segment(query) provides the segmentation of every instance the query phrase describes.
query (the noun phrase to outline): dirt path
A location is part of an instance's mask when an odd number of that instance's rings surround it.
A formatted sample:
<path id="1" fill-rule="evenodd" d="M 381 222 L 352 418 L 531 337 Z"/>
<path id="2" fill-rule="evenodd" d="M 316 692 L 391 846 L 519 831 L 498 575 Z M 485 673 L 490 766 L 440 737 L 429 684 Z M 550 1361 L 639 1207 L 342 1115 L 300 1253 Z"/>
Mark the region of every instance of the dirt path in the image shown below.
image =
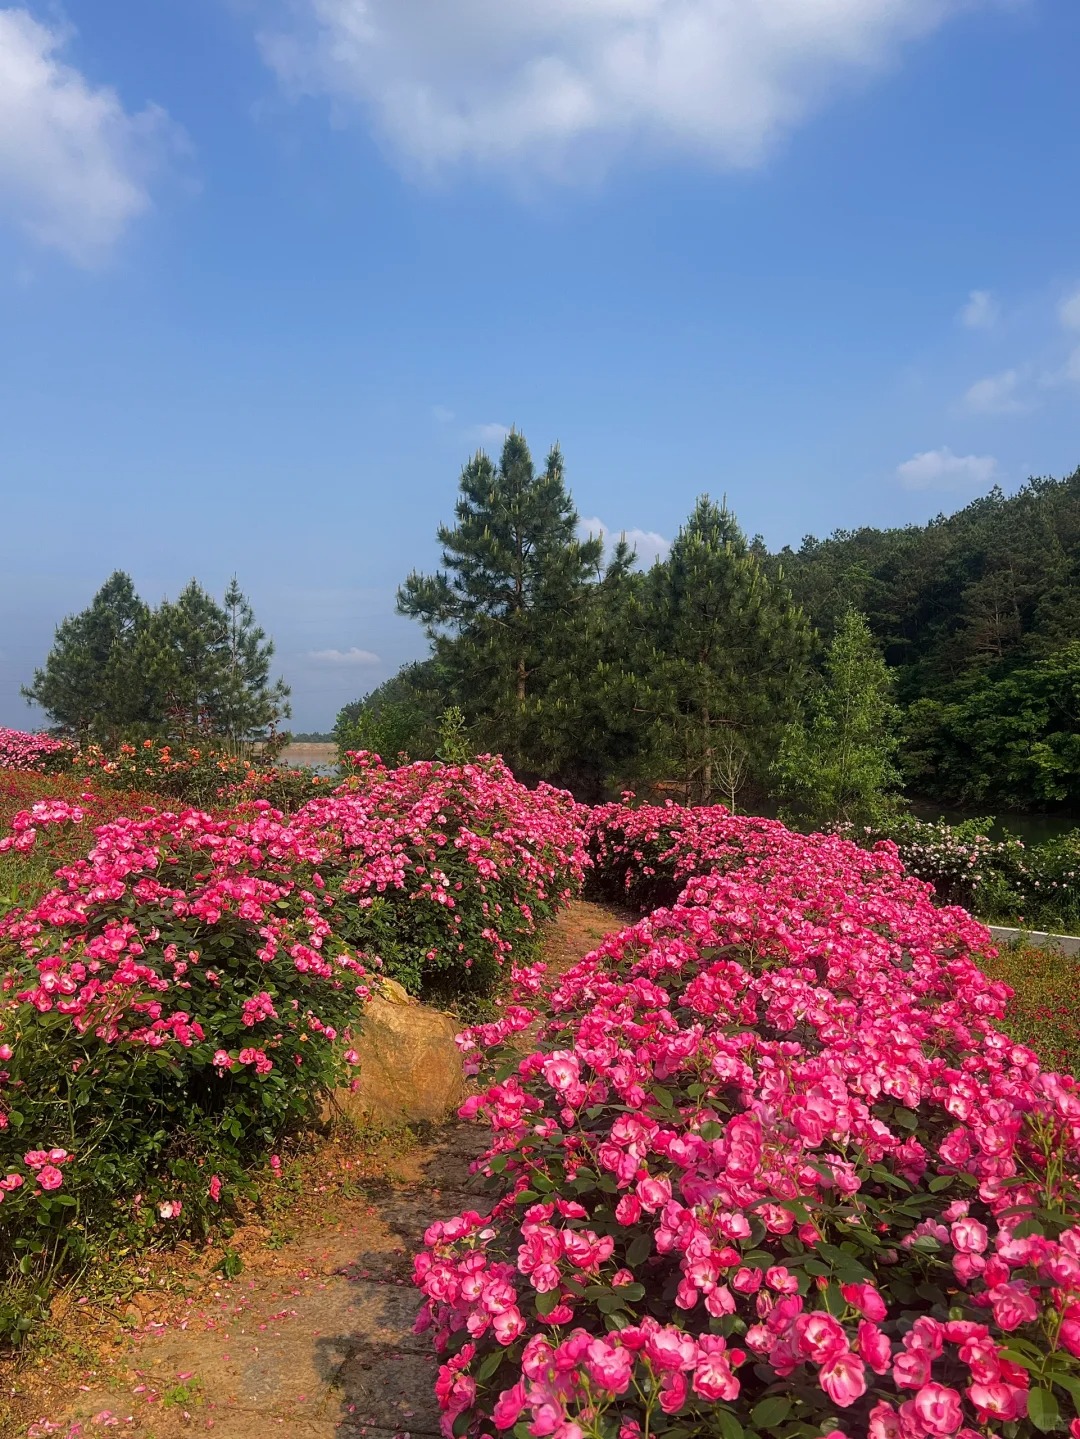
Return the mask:
<path id="1" fill-rule="evenodd" d="M 211 1273 L 189 1273 L 188 1293 L 145 1290 L 129 1300 L 122 1315 L 107 1312 L 93 1331 L 93 1343 L 83 1350 L 81 1379 L 71 1381 L 72 1342 L 63 1346 L 67 1363 L 47 1357 L 21 1377 L 17 1427 L 2 1427 L 4 1436 L 56 1434 L 66 1439 L 117 1429 L 147 1439 L 177 1439 L 181 1435 L 208 1431 L 227 1439 L 264 1439 L 269 1433 L 317 1439 L 374 1439 L 438 1435 L 438 1413 L 433 1394 L 435 1366 L 428 1337 L 411 1334 L 418 1300 L 410 1281 L 412 1256 L 431 1220 L 486 1202 L 468 1168 L 486 1137 L 483 1128 L 454 1122 L 390 1162 L 380 1178 L 363 1172 L 350 1179 L 352 1161 L 329 1147 L 315 1156 L 315 1179 L 322 1164 L 326 1184 L 302 1209 L 301 1232 L 277 1249 L 268 1246 L 266 1233 L 243 1245 L 244 1271 L 231 1281 Z M 545 954 L 552 974 L 561 972 L 628 920 L 628 915 L 581 901 L 572 906 L 548 935 Z"/>

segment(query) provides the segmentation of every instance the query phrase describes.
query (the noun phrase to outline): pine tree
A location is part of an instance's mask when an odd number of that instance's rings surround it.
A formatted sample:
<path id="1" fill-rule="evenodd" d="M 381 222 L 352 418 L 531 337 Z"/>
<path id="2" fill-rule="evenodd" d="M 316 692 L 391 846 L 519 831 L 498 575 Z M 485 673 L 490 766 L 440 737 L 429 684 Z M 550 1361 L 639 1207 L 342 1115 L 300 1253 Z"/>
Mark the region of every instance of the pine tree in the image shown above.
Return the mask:
<path id="1" fill-rule="evenodd" d="M 807 719 L 794 722 L 786 731 L 775 768 L 783 803 L 801 818 L 817 824 L 846 822 L 875 823 L 896 808 L 900 777 L 895 765 L 899 712 L 892 699 L 893 682 L 863 614 L 851 609 L 843 618 L 826 652 L 822 680 L 810 698 Z"/>
<path id="2" fill-rule="evenodd" d="M 651 717 L 656 706 L 650 691 L 651 617 L 647 602 L 647 576 L 635 568 L 635 553 L 620 539 L 602 571 L 558 629 L 558 643 L 553 648 L 545 691 L 535 704 L 536 749 L 544 757 L 543 776 L 568 788 L 582 801 L 596 803 L 636 781 L 641 771 L 640 756 L 649 743 Z"/>
<path id="3" fill-rule="evenodd" d="M 550 452 L 544 470 L 537 475 L 524 437 L 513 431 L 506 439 L 498 466 L 481 451 L 462 470 L 455 525 L 438 527 L 444 568 L 429 577 L 413 572 L 398 592 L 398 611 L 420 620 L 433 644 L 436 658 L 449 681 L 453 701 L 461 704 L 470 720 L 477 720 L 487 741 L 519 765 L 537 760 L 535 714 L 551 681 L 552 660 L 568 617 L 585 598 L 589 580 L 596 576 L 603 550 L 602 539 L 577 540 L 578 516 L 565 486 L 563 459 L 557 447 Z"/>
<path id="4" fill-rule="evenodd" d="M 153 688 L 161 731 L 184 742 L 220 740 L 240 751 L 288 714 L 288 688 L 281 679 L 271 684 L 269 677 L 273 646 L 256 622 L 250 606 L 233 579 L 222 607 L 193 578 L 173 603 L 165 599 L 154 613 L 141 642 L 139 659 Z"/>
<path id="5" fill-rule="evenodd" d="M 732 514 L 703 495 L 677 537 L 666 560 L 650 572 L 651 624 L 654 641 L 650 690 L 656 706 L 653 771 L 680 775 L 690 801 L 707 804 L 721 793 L 733 803 L 744 780 L 764 781 L 780 729 L 791 714 L 803 685 L 811 638 L 808 624 L 780 581 L 769 577 L 756 554 L 752 553 Z"/>
<path id="6" fill-rule="evenodd" d="M 125 732 L 153 723 L 152 703 L 136 662 L 136 652 L 149 620 L 149 609 L 139 598 L 128 574 L 114 571 L 83 612 L 66 618 L 57 628 L 54 643 L 42 669 L 35 671 L 33 682 L 21 691 L 28 701 L 39 704 L 58 728 L 76 737 L 112 744 Z"/>
<path id="7" fill-rule="evenodd" d="M 247 749 L 252 741 L 275 732 L 280 721 L 290 716 L 289 688 L 281 677 L 271 683 L 270 669 L 275 647 L 263 628 L 257 625 L 252 607 L 240 589 L 234 574 L 224 598 L 228 640 L 228 663 L 226 681 L 222 690 L 218 720 L 219 731 L 236 753 Z"/>

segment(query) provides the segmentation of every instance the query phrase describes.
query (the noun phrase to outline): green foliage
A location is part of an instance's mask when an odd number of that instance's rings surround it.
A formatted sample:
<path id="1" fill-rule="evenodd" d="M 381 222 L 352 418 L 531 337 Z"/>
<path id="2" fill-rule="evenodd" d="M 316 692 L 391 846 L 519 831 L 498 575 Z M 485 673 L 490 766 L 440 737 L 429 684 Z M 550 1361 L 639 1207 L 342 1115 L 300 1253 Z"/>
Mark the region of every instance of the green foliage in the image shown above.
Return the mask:
<path id="1" fill-rule="evenodd" d="M 21 691 L 28 701 L 39 704 L 59 728 L 74 736 L 112 743 L 133 726 L 153 724 L 153 703 L 137 658 L 140 642 L 150 622 L 150 609 L 138 598 L 129 575 L 119 571 L 113 573 L 94 597 L 89 607 L 79 614 L 67 617 L 57 628 L 52 648 L 42 668 L 35 671 L 32 683 Z"/>
<path id="2" fill-rule="evenodd" d="M 675 779 L 699 802 L 721 795 L 733 805 L 746 784 L 764 781 L 779 733 L 798 707 L 811 640 L 808 626 L 779 579 L 771 578 L 727 510 L 702 497 L 667 558 L 643 575 L 625 541 L 618 543 L 605 564 L 600 538 L 576 539 L 577 514 L 564 484 L 562 456 L 553 449 L 542 474 L 536 474 L 523 437 L 510 435 L 498 466 L 481 453 L 466 466 L 461 478 L 456 527 L 439 527 L 445 569 L 432 576 L 411 575 L 399 592 L 399 609 L 423 621 L 434 649 L 428 672 L 443 703 L 422 706 L 427 723 L 448 704 L 461 709 L 473 745 L 508 755 L 518 770 L 570 786 L 580 797 L 597 801 L 612 787 L 649 779 Z M 338 720 L 346 748 L 407 749 L 418 719 L 407 672 Z"/>
<path id="3" fill-rule="evenodd" d="M 599 570 L 603 547 L 601 539 L 576 539 L 578 517 L 565 487 L 563 460 L 557 447 L 549 453 L 544 470 L 537 474 L 525 438 L 513 431 L 506 439 L 498 466 L 481 451 L 462 470 L 454 525 L 438 527 L 444 568 L 432 575 L 411 574 L 398 592 L 398 611 L 420 620 L 433 644 L 434 655 L 446 677 L 449 695 L 477 725 L 480 746 L 500 749 L 520 767 L 535 766 L 539 749 L 536 738 L 535 706 L 549 692 L 559 644 L 569 616 L 585 596 L 587 583 Z"/>
<path id="4" fill-rule="evenodd" d="M 927 698 L 915 702 L 907 713 L 905 769 L 910 784 L 921 794 L 1019 808 L 1060 803 L 1080 797 L 1080 642 L 1073 641 L 1047 657 L 1001 672 L 981 675 L 947 701 Z"/>
<path id="5" fill-rule="evenodd" d="M 149 677 L 161 719 L 160 728 L 171 737 L 187 742 L 214 736 L 238 754 L 253 740 L 275 730 L 280 719 L 289 716 L 288 688 L 282 680 L 270 682 L 270 662 L 275 650 L 262 629 L 255 624 L 253 611 L 233 578 L 221 606 L 193 579 L 174 602 L 163 601 L 141 637 L 138 650 L 141 667 Z"/>
<path id="6" fill-rule="evenodd" d="M 667 559 L 652 569 L 645 597 L 654 646 L 648 679 L 649 697 L 642 703 L 654 705 L 654 767 L 684 780 L 691 801 L 706 804 L 723 794 L 734 803 L 746 777 L 764 778 L 785 722 L 791 718 L 804 683 L 811 636 L 807 625 L 780 580 L 769 577 L 727 509 L 702 496 L 675 541 Z"/>
<path id="7" fill-rule="evenodd" d="M 446 706 L 445 694 L 432 661 L 409 665 L 360 700 L 346 704 L 338 714 L 333 736 L 341 764 L 348 752 L 365 751 L 378 755 L 391 767 L 403 759 L 427 759 L 436 757 L 439 739 L 439 719 Z"/>
<path id="8" fill-rule="evenodd" d="M 193 579 L 174 603 L 166 600 L 153 612 L 139 599 L 129 576 L 118 571 L 106 582 L 86 611 L 62 621 L 45 664 L 22 693 L 41 706 L 62 731 L 113 750 L 123 738 L 151 736 L 188 741 L 212 739 L 240 754 L 255 741 L 275 737 L 279 722 L 289 714 L 287 685 L 269 678 L 274 646 L 256 623 L 252 609 L 234 577 L 220 605 Z"/>
<path id="9" fill-rule="evenodd" d="M 1026 845 L 1018 836 L 1006 830 L 997 838 L 991 834 L 994 822 L 988 817 L 973 818 L 958 824 L 921 820 L 909 814 L 895 814 L 874 825 L 842 827 L 852 840 L 869 846 L 884 838 L 896 844 L 902 861 L 909 872 L 933 885 L 938 902 L 961 905 L 989 923 L 1062 933 L 1080 933 L 1080 829 L 1036 845 Z"/>
<path id="10" fill-rule="evenodd" d="M 469 744 L 467 725 L 464 714 L 459 706 L 453 705 L 445 710 L 440 719 L 437 756 L 443 763 L 457 765 L 467 763 L 473 756 L 476 750 Z"/>
<path id="11" fill-rule="evenodd" d="M 774 570 L 782 567 L 797 600 L 824 634 L 831 635 L 850 606 L 863 611 L 897 681 L 898 699 L 908 710 L 903 739 L 903 770 L 915 792 L 947 800 L 1029 807 L 1076 804 L 1080 797 L 1075 718 L 1076 635 L 1080 632 L 1080 472 L 1062 480 L 1034 479 L 1010 498 L 997 488 L 953 515 L 903 529 L 839 531 L 827 540 L 807 538 L 797 552 L 785 549 L 768 561 Z"/>
<path id="12" fill-rule="evenodd" d="M 821 825 L 851 822 L 864 824 L 878 822 L 898 804 L 896 793 L 900 777 L 893 760 L 899 743 L 895 734 L 899 713 L 892 700 L 892 681 L 864 617 L 852 609 L 843 616 L 825 654 L 823 673 L 809 700 L 807 716 L 792 723 L 784 733 L 774 772 L 784 804 L 804 822 Z"/>
<path id="13" fill-rule="evenodd" d="M 138 745 L 122 744 L 113 753 L 92 746 L 83 746 L 74 764 L 74 774 L 90 779 L 97 789 L 126 793 L 135 790 L 150 791 L 155 798 L 167 798 L 207 810 L 221 810 L 249 800 L 264 800 L 287 815 L 320 792 L 326 793 L 333 781 L 306 767 L 286 768 L 262 760 L 245 758 L 213 742 L 194 746 L 171 745 L 147 739 Z"/>

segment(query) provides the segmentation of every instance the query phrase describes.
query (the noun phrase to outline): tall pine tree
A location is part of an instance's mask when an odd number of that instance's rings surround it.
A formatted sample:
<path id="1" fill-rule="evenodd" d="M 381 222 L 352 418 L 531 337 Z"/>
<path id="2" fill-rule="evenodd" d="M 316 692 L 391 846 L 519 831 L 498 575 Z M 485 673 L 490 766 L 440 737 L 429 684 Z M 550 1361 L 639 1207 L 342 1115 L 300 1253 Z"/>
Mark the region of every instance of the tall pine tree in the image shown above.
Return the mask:
<path id="1" fill-rule="evenodd" d="M 654 771 L 680 777 L 691 802 L 706 803 L 721 795 L 731 801 L 747 779 L 763 785 L 784 723 L 791 717 L 804 684 L 811 637 L 809 626 L 780 580 L 770 578 L 729 511 L 703 495 L 674 542 L 667 558 L 650 572 L 651 629 L 654 639 L 650 692 L 654 710 Z"/>
<path id="2" fill-rule="evenodd" d="M 537 473 L 523 435 L 513 431 L 506 439 L 498 465 L 480 451 L 462 470 L 454 526 L 442 525 L 438 531 L 444 568 L 432 575 L 411 574 L 398 592 L 398 610 L 423 622 L 452 695 L 491 745 L 504 751 L 514 764 L 530 767 L 539 761 L 536 713 L 552 680 L 553 664 L 567 620 L 586 597 L 589 581 L 595 578 L 603 552 L 602 539 L 577 539 L 578 516 L 565 486 L 563 458 L 557 447 L 550 451 L 543 472 Z"/>
<path id="3" fill-rule="evenodd" d="M 823 673 L 810 697 L 807 716 L 792 723 L 785 732 L 774 772 L 784 806 L 801 819 L 817 824 L 844 822 L 874 823 L 896 810 L 900 776 L 895 764 L 899 711 L 893 702 L 893 681 L 863 614 L 851 609 L 843 617 L 825 653 Z"/>
<path id="4" fill-rule="evenodd" d="M 282 680 L 270 681 L 270 663 L 274 650 L 233 578 L 222 606 L 193 578 L 173 603 L 165 599 L 154 613 L 142 639 L 139 657 L 155 693 L 161 731 L 184 742 L 219 740 L 240 752 L 253 740 L 264 737 L 288 711 L 288 688 Z"/>
<path id="5" fill-rule="evenodd" d="M 32 683 L 21 690 L 27 701 L 39 704 L 57 727 L 76 737 L 111 744 L 129 730 L 154 724 L 153 704 L 136 660 L 137 648 L 150 620 L 149 608 L 139 599 L 130 576 L 117 570 L 101 587 L 86 610 L 67 618 L 57 627 L 54 642 L 43 667 L 35 671 Z"/>

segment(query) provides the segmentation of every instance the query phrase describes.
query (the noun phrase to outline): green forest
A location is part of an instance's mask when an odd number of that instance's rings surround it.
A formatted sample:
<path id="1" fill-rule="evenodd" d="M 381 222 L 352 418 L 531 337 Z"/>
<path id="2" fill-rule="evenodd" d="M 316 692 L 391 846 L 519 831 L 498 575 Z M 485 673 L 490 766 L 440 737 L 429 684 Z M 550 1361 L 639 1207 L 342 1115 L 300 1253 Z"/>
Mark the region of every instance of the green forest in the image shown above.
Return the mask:
<path id="1" fill-rule="evenodd" d="M 747 538 L 726 502 L 700 497 L 665 557 L 643 570 L 623 543 L 605 555 L 601 540 L 582 537 L 558 448 L 537 468 L 522 435 L 510 434 L 498 461 L 478 453 L 462 472 L 453 520 L 437 529 L 443 564 L 434 574 L 411 573 L 398 592 L 398 609 L 423 625 L 431 653 L 340 712 L 335 733 L 341 746 L 424 757 L 450 745 L 503 752 L 520 773 L 564 783 L 587 800 L 657 781 L 696 803 L 720 800 L 737 807 L 775 800 L 787 814 L 823 820 L 874 820 L 903 794 L 951 805 L 1072 812 L 1080 794 L 1080 470 L 1065 479 L 1033 479 L 1011 497 L 998 490 L 922 526 L 844 531 L 772 554 L 760 537 Z"/>

